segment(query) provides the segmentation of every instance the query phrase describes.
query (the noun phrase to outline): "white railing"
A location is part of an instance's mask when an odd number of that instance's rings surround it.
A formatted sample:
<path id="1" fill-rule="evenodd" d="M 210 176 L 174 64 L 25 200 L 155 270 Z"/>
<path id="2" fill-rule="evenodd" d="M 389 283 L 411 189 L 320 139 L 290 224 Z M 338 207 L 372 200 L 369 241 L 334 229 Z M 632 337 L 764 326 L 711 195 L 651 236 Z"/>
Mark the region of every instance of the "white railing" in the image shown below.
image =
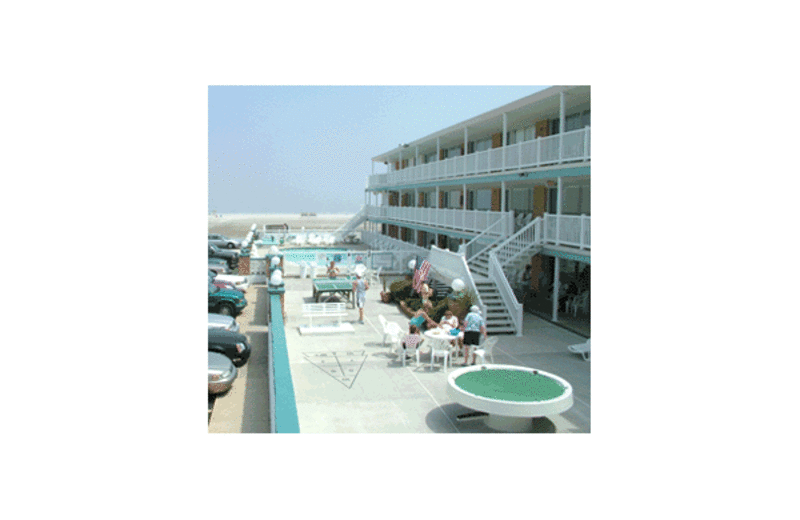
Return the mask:
<path id="1" fill-rule="evenodd" d="M 488 228 L 468 242 L 459 246 L 459 252 L 463 253 L 468 262 L 490 247 L 507 234 L 508 230 L 504 226 L 500 226 L 504 221 L 499 221 Z"/>
<path id="2" fill-rule="evenodd" d="M 489 261 L 488 278 L 494 282 L 497 288 L 502 301 L 512 320 L 517 336 L 522 336 L 523 314 L 523 306 L 517 300 L 497 257 L 496 252 L 489 252 Z"/>
<path id="3" fill-rule="evenodd" d="M 408 260 L 420 256 L 424 258 L 428 256 L 429 250 L 425 248 L 393 238 L 374 231 L 362 231 L 362 241 L 374 250 L 385 250 L 399 253 L 397 259 L 400 263 L 395 264 L 400 266 L 401 270 L 404 269 L 403 265 L 407 265 Z M 404 259 L 405 263 L 402 263 Z"/>
<path id="4" fill-rule="evenodd" d="M 415 207 L 381 206 L 367 206 L 367 216 L 371 219 L 384 219 L 402 223 L 423 225 L 469 232 L 480 233 L 503 220 L 505 229 L 513 229 L 513 212 L 502 212 L 455 209 L 446 209 Z"/>
<path id="5" fill-rule="evenodd" d="M 337 240 L 342 240 L 345 234 L 350 232 L 363 222 L 366 218 L 366 205 L 362 205 L 360 209 L 352 218 L 337 229 L 333 233 L 337 238 Z"/>
<path id="6" fill-rule="evenodd" d="M 584 128 L 546 137 L 542 137 L 502 147 L 407 168 L 383 174 L 371 175 L 368 180 L 368 188 L 373 189 L 489 173 L 496 171 L 509 171 L 574 161 L 590 161 L 591 130 L 588 126 Z"/>
<path id="7" fill-rule="evenodd" d="M 485 306 L 482 301 L 478 290 L 469 268 L 463 255 L 458 253 L 432 246 L 427 260 L 431 263 L 431 271 L 435 271 L 439 280 L 449 285 L 457 278 L 462 280 L 465 284 L 466 288 L 474 293 L 479 301 L 476 304 L 480 307 L 483 317 L 487 316 Z"/>
<path id="8" fill-rule="evenodd" d="M 506 267 L 518 257 L 527 251 L 529 248 L 541 245 L 542 239 L 542 217 L 537 217 L 495 248 L 492 253 L 496 254 L 499 262 L 502 267 Z"/>
<path id="9" fill-rule="evenodd" d="M 571 246 L 581 249 L 591 249 L 590 230 L 591 217 L 586 215 L 563 215 L 545 214 L 543 228 L 543 242 L 547 244 Z"/>

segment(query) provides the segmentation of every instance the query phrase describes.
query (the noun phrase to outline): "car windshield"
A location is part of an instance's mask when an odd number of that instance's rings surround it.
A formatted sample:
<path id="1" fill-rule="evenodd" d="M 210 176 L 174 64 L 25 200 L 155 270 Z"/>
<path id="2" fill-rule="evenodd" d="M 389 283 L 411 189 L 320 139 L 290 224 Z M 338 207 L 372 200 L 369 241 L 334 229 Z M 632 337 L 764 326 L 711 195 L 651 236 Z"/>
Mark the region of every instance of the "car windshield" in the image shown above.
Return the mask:
<path id="1" fill-rule="evenodd" d="M 220 289 L 212 284 L 209 284 L 209 294 L 212 294 L 218 292 Z"/>
<path id="2" fill-rule="evenodd" d="M 219 252 L 219 250 L 215 245 L 211 244 L 209 244 L 209 248 L 214 252 Z"/>

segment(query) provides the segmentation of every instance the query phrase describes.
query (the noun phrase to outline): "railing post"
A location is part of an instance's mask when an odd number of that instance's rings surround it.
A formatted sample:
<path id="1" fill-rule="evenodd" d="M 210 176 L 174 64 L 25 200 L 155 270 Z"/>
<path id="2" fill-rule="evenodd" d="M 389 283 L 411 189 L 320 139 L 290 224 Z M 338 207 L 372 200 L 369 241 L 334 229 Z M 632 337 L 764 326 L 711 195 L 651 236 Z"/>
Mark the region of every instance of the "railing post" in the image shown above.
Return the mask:
<path id="1" fill-rule="evenodd" d="M 587 161 L 589 156 L 589 126 L 585 126 L 584 129 L 584 161 Z"/>
<path id="2" fill-rule="evenodd" d="M 580 227 L 579 248 L 581 249 L 585 249 L 584 242 L 585 219 L 585 214 L 581 214 L 580 223 Z"/>
<path id="3" fill-rule="evenodd" d="M 541 137 L 537 135 L 536 140 L 536 159 L 535 163 L 538 167 L 539 166 L 541 162 Z"/>

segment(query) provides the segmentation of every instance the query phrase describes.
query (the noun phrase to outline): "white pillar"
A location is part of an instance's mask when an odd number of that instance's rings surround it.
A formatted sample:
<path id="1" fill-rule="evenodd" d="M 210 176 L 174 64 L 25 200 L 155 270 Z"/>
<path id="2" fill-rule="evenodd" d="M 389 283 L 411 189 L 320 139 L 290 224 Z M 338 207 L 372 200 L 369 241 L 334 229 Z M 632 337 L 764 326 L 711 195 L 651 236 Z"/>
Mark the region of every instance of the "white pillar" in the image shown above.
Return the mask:
<path id="1" fill-rule="evenodd" d="M 565 120 L 566 117 L 565 112 L 565 96 L 564 92 L 560 92 L 560 113 L 559 136 L 559 162 L 563 161 L 562 160 L 563 154 L 563 133 L 564 135 L 566 125 Z"/>
<path id="2" fill-rule="evenodd" d="M 559 246 L 560 240 L 560 229 L 562 205 L 562 177 L 558 177 L 557 192 L 556 224 L 555 239 L 555 244 Z"/>
<path id="3" fill-rule="evenodd" d="M 501 207 L 500 209 L 504 224 L 503 225 L 504 234 L 507 236 L 510 236 L 509 230 L 506 227 L 506 223 L 507 219 L 505 218 L 506 206 L 506 185 L 505 181 L 501 181 Z"/>
<path id="4" fill-rule="evenodd" d="M 558 320 L 558 289 L 560 281 L 560 261 L 559 257 L 555 257 L 555 262 L 553 282 L 553 294 L 552 317 L 552 321 L 557 322 Z"/>
<path id="5" fill-rule="evenodd" d="M 437 137 L 436 158 L 436 177 L 440 177 L 440 163 L 439 165 L 440 157 L 440 139 L 441 138 Z M 438 207 L 438 203 L 437 201 L 437 205 Z"/>
<path id="6" fill-rule="evenodd" d="M 507 135 L 507 114 L 504 112 L 502 115 L 503 126 L 502 143 L 502 169 L 505 170 L 506 160 Z"/>

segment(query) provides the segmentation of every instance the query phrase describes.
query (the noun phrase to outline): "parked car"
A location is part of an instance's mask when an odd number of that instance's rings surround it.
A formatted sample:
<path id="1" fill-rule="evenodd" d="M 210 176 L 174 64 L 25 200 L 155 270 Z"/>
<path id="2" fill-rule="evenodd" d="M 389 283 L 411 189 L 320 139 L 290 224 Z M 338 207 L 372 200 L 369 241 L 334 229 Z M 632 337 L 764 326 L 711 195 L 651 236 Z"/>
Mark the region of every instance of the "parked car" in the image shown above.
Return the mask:
<path id="1" fill-rule="evenodd" d="M 209 258 L 208 269 L 216 273 L 217 275 L 222 274 L 226 274 L 230 273 L 227 263 L 224 259 L 216 258 Z"/>
<path id="2" fill-rule="evenodd" d="M 235 287 L 234 285 L 229 282 L 221 281 L 215 279 L 210 283 L 216 287 L 217 287 L 221 289 L 225 289 L 240 292 L 244 294 L 244 292 L 242 291 L 238 291 Z"/>
<path id="3" fill-rule="evenodd" d="M 237 239 L 232 239 L 220 234 L 208 234 L 208 242 L 220 248 L 239 249 L 241 246 L 242 241 Z"/>
<path id="4" fill-rule="evenodd" d="M 245 276 L 241 276 L 233 274 L 227 274 L 225 275 L 222 274 L 214 276 L 215 280 L 219 281 L 232 283 L 236 289 L 244 293 L 249 286 L 248 278 Z"/>
<path id="5" fill-rule="evenodd" d="M 239 256 L 237 252 L 228 250 L 222 250 L 215 246 L 209 243 L 208 250 L 208 254 L 209 258 L 215 258 L 224 259 L 227 263 L 227 264 L 231 269 L 235 269 L 238 265 Z"/>
<path id="6" fill-rule="evenodd" d="M 232 316 L 238 315 L 246 307 L 247 302 L 242 293 L 238 291 L 232 291 L 215 287 L 212 283 L 208 283 L 208 311 L 215 313 Z"/>
<path id="7" fill-rule="evenodd" d="M 234 332 L 239 332 L 240 327 L 233 317 L 214 313 L 208 313 L 208 328 L 218 328 Z"/>
<path id="8" fill-rule="evenodd" d="M 220 353 L 208 351 L 208 394 L 218 394 L 223 393 L 229 390 L 237 376 L 237 369 L 228 357 Z"/>
<path id="9" fill-rule="evenodd" d="M 237 332 L 233 332 L 221 329 L 212 328 L 208 330 L 208 350 L 211 352 L 216 352 L 224 355 L 230 359 L 236 367 L 240 367 L 244 365 L 249 358 L 251 352 L 251 348 L 245 335 Z"/>

